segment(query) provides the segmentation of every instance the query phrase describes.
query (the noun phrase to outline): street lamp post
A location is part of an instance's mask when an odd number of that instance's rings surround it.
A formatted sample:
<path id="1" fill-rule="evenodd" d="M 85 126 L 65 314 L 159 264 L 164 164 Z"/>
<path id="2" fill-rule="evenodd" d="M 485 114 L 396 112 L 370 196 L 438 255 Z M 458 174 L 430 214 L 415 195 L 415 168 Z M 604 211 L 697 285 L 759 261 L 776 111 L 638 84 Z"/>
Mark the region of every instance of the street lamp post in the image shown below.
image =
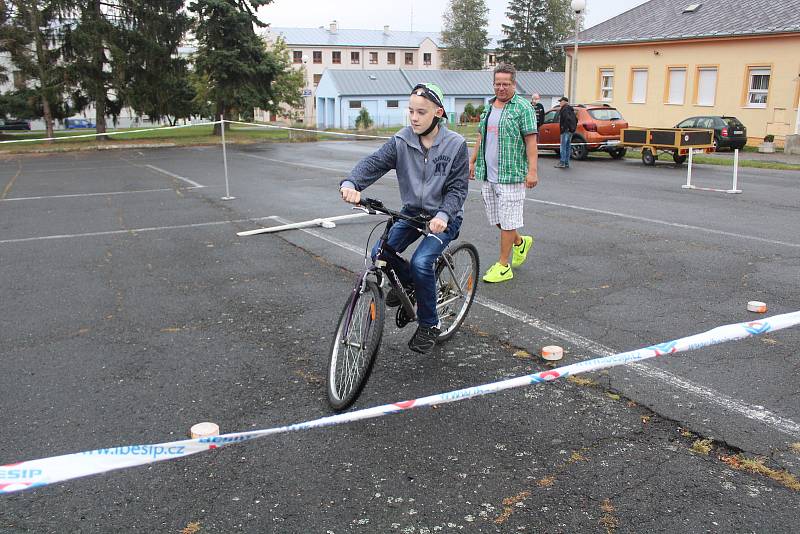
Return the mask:
<path id="1" fill-rule="evenodd" d="M 571 65 L 571 89 L 569 97 L 572 103 L 576 103 L 577 73 L 578 38 L 578 34 L 580 29 L 580 19 L 586 7 L 586 0 L 572 0 L 570 5 L 575 14 L 575 26 L 574 47 Z"/>

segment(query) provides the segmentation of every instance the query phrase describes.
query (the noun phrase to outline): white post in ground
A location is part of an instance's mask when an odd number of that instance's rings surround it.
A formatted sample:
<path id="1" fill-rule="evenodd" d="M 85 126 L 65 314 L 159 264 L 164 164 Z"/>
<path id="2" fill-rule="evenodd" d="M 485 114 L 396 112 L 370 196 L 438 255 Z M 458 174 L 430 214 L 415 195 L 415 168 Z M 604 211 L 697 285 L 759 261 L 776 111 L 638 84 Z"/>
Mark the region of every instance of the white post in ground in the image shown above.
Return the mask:
<path id="1" fill-rule="evenodd" d="M 685 189 L 691 189 L 695 187 L 691 183 L 692 172 L 693 156 L 693 149 L 689 147 L 688 158 L 687 183 L 681 187 Z"/>
<path id="2" fill-rule="evenodd" d="M 224 115 L 220 115 L 220 119 L 221 133 L 221 137 L 223 157 L 224 171 L 226 191 L 226 195 L 220 199 L 226 201 L 235 199 L 236 198 L 230 195 L 229 186 L 229 181 L 227 161 L 226 151 L 225 128 L 225 122 Z"/>
<path id="3" fill-rule="evenodd" d="M 739 154 L 739 149 L 735 149 L 734 156 L 734 163 L 733 178 L 732 189 L 726 192 L 731 193 L 739 193 L 743 192 L 738 188 L 738 176 Z"/>

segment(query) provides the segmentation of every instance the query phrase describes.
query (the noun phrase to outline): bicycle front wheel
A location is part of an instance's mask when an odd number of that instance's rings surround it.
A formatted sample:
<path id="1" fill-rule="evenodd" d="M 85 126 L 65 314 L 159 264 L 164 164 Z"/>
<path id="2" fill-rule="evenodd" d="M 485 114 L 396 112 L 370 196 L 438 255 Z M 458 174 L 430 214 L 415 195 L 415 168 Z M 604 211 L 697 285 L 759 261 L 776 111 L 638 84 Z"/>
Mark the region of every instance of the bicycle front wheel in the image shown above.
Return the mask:
<path id="1" fill-rule="evenodd" d="M 437 280 L 437 311 L 441 324 L 441 334 L 437 337 L 437 342 L 443 342 L 448 340 L 453 336 L 464 320 L 473 302 L 477 287 L 477 279 L 479 271 L 479 261 L 477 249 L 470 243 L 462 243 L 448 251 L 445 251 L 436 268 Z"/>
<path id="2" fill-rule="evenodd" d="M 354 293 L 348 301 L 340 315 L 336 332 L 330 350 L 327 378 L 327 391 L 329 405 L 336 411 L 343 411 L 353 404 L 360 394 L 370 375 L 381 341 L 384 324 L 384 304 L 382 295 L 376 283 L 370 280 L 366 282 L 365 290 L 361 293 Z"/>

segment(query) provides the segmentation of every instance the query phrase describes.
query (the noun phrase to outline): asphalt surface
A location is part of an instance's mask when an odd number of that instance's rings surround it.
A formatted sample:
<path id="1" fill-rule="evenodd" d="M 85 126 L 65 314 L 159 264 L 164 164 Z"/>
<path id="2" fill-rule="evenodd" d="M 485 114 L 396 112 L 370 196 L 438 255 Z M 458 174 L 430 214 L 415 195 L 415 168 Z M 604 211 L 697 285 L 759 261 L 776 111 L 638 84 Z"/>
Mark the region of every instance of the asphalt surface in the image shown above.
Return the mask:
<path id="1" fill-rule="evenodd" d="M 336 185 L 358 159 L 378 146 L 371 141 L 229 147 L 231 201 L 225 202 L 221 152 L 214 147 L 8 157 L 0 165 L 0 277 L 2 287 L 0 464 L 125 444 L 154 443 L 183 438 L 193 423 L 213 420 L 226 432 L 278 426 L 328 415 L 323 379 L 330 339 L 374 220 L 359 219 L 328 228 L 240 238 L 234 232 L 275 223 L 269 216 L 292 222 L 350 212 L 337 198 Z M 731 457 L 759 458 L 773 470 L 800 476 L 799 328 L 585 376 L 593 382 L 558 382 L 359 423 L 258 440 L 187 458 L 90 477 L 0 498 L 0 532 L 587 532 L 796 532 L 800 492 L 766 476 L 731 468 Z M 528 193 L 525 231 L 537 239 L 528 261 L 505 285 L 479 285 L 478 299 L 460 334 L 426 358 L 405 348 L 412 329 L 399 330 L 389 320 L 375 370 L 356 407 L 367 407 L 512 377 L 548 368 L 536 355 L 544 344 L 565 347 L 564 364 L 674 339 L 721 325 L 759 318 L 744 309 L 748 300 L 767 301 L 771 315 L 800 309 L 799 173 L 740 169 L 741 195 L 681 190 L 686 170 L 664 163 L 649 169 L 636 160 L 575 162 L 569 171 L 553 170 L 554 156 L 540 156 L 540 186 Z M 496 259 L 498 235 L 486 225 L 478 189 L 473 183 L 460 238 L 478 246 L 484 270 Z M 698 186 L 728 188 L 730 170 L 698 165 L 692 181 Z M 391 174 L 370 188 L 370 196 L 398 204 L 397 186 Z M 691 449 L 697 438 L 714 440 L 709 455 Z"/>

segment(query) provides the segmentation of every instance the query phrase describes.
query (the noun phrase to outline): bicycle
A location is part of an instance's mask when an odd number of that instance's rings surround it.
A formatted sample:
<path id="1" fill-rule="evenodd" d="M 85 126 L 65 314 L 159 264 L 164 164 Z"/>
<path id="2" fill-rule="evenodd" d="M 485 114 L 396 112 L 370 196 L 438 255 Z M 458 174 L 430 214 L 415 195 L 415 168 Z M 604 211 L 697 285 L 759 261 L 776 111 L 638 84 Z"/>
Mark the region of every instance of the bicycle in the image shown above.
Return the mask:
<path id="1" fill-rule="evenodd" d="M 385 207 L 381 201 L 362 197 L 359 208 L 372 215 L 389 215 L 379 240 L 375 259 L 370 262 L 369 239 L 364 260 L 366 268 L 358 276 L 353 289 L 340 315 L 330 351 L 326 384 L 329 404 L 336 412 L 345 410 L 355 402 L 370 376 L 382 339 L 386 311 L 383 289 L 385 282 L 398 293 L 401 303 L 396 312 L 395 323 L 400 329 L 417 320 L 413 294 L 404 287 L 395 271 L 387 261 L 381 257 L 391 227 L 398 220 L 408 221 L 427 237 L 438 238 L 427 230 L 428 217 L 411 217 Z M 441 332 L 436 341 L 442 343 L 452 338 L 464 320 L 475 298 L 479 269 L 479 260 L 476 246 L 463 242 L 453 246 L 449 245 L 437 260 L 435 267 L 437 282 L 437 311 L 441 324 Z"/>

